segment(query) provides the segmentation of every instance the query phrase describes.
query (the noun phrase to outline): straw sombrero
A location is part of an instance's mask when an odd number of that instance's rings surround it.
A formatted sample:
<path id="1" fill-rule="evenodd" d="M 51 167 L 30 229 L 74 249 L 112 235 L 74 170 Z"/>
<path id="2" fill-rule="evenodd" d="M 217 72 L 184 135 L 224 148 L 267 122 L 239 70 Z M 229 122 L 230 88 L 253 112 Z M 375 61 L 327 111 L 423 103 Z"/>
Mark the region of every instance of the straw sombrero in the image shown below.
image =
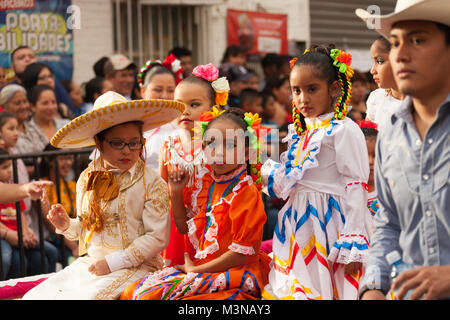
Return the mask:
<path id="1" fill-rule="evenodd" d="M 369 13 L 368 11 L 360 8 L 355 10 L 356 15 L 366 23 L 370 29 L 374 29 L 388 39 L 389 34 L 393 24 L 400 21 L 417 20 L 422 20 L 436 22 L 446 25 L 450 25 L 450 0 L 398 0 L 394 12 L 386 15 L 377 15 Z"/>
<path id="2" fill-rule="evenodd" d="M 136 100 L 130 101 L 119 94 L 111 91 L 109 91 L 99 97 L 95 102 L 92 110 L 72 120 L 59 130 L 52 138 L 50 142 L 54 147 L 61 148 L 80 148 L 95 145 L 94 136 L 98 133 L 106 129 L 119 124 L 131 121 L 142 121 L 144 132 L 155 128 L 172 121 L 183 112 L 185 107 L 183 103 L 171 100 L 163 100 L 159 99 L 149 100 Z"/>

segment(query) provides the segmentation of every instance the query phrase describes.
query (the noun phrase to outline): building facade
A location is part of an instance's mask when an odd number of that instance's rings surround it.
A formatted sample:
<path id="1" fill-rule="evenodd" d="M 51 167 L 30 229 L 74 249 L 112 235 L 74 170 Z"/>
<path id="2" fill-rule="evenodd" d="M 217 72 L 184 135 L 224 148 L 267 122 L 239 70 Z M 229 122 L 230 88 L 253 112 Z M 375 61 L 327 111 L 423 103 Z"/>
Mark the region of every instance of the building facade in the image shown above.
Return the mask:
<path id="1" fill-rule="evenodd" d="M 228 8 L 249 11 L 287 14 L 288 30 L 289 53 L 293 55 L 301 54 L 304 48 L 311 43 L 334 43 L 338 46 L 353 53 L 355 67 L 368 71 L 370 63 L 369 47 L 371 42 L 377 37 L 377 33 L 367 29 L 364 23 L 359 20 L 354 13 L 355 8 L 366 8 L 375 2 L 379 4 L 382 13 L 393 12 L 394 0 L 345 0 L 341 1 L 321 0 L 150 0 L 72 0 L 72 4 L 80 7 L 81 19 L 80 29 L 74 30 L 74 70 L 73 79 L 80 83 L 87 81 L 94 75 L 92 66 L 99 58 L 116 53 L 122 53 L 134 60 L 137 65 L 141 66 L 149 59 L 164 58 L 173 46 L 184 46 L 192 51 L 195 64 L 213 63 L 219 65 L 227 45 L 227 33 L 226 20 Z"/>

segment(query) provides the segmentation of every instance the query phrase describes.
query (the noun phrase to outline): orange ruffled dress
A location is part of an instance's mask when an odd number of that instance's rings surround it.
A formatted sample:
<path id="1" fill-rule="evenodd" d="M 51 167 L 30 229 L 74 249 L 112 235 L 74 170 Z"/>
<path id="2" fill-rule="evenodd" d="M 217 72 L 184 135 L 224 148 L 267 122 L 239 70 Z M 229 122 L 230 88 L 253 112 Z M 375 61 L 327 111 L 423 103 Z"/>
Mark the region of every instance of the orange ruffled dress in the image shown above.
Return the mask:
<path id="1" fill-rule="evenodd" d="M 196 250 L 194 264 L 200 265 L 217 258 L 229 250 L 249 256 L 244 264 L 222 272 L 214 273 L 190 273 L 186 274 L 173 267 L 167 267 L 151 274 L 128 287 L 122 295 L 120 299 L 154 300 L 175 300 L 184 299 L 213 300 L 240 299 L 260 299 L 263 288 L 267 284 L 270 258 L 260 250 L 263 228 L 266 218 L 261 195 L 253 184 L 251 177 L 247 175 L 245 166 L 241 166 L 230 175 L 217 178 L 211 174 L 211 169 L 207 166 L 199 171 L 198 178 L 192 187 L 186 190 L 183 196 L 191 201 L 185 201 L 188 215 L 192 217 L 188 222 L 189 232 L 189 239 Z"/>

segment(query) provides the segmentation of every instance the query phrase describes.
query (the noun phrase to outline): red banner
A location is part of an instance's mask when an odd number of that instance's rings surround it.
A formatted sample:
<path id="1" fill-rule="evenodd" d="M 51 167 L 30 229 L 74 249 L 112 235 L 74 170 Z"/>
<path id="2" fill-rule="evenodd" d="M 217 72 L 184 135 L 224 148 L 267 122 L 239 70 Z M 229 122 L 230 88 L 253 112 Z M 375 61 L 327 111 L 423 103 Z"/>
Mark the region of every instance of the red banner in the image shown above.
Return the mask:
<path id="1" fill-rule="evenodd" d="M 228 45 L 239 45 L 245 50 L 247 54 L 264 54 L 269 53 L 288 54 L 287 27 L 287 14 L 277 14 L 249 11 L 242 11 L 230 9 L 227 12 L 227 25 Z"/>

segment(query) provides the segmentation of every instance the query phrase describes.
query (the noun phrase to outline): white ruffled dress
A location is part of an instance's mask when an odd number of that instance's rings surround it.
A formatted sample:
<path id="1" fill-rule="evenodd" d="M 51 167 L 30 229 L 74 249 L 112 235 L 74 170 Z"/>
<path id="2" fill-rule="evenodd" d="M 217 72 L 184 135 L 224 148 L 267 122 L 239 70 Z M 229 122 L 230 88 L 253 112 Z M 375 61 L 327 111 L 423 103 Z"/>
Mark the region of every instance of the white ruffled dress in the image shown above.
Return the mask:
<path id="1" fill-rule="evenodd" d="M 268 159 L 262 168 L 262 174 L 267 193 L 273 197 L 288 199 L 286 204 L 279 212 L 273 239 L 273 262 L 268 281 L 262 296 L 267 299 L 357 299 L 358 295 L 359 279 L 363 270 L 353 275 L 344 275 L 343 265 L 352 262 L 365 262 L 369 244 L 366 185 L 369 174 L 369 165 L 367 149 L 363 134 L 358 125 L 348 118 L 341 120 L 333 120 L 333 112 L 314 118 L 306 118 L 307 132 L 299 137 L 291 123 L 288 135 L 285 139 L 288 143 L 288 150 L 281 155 L 281 164 Z"/>

